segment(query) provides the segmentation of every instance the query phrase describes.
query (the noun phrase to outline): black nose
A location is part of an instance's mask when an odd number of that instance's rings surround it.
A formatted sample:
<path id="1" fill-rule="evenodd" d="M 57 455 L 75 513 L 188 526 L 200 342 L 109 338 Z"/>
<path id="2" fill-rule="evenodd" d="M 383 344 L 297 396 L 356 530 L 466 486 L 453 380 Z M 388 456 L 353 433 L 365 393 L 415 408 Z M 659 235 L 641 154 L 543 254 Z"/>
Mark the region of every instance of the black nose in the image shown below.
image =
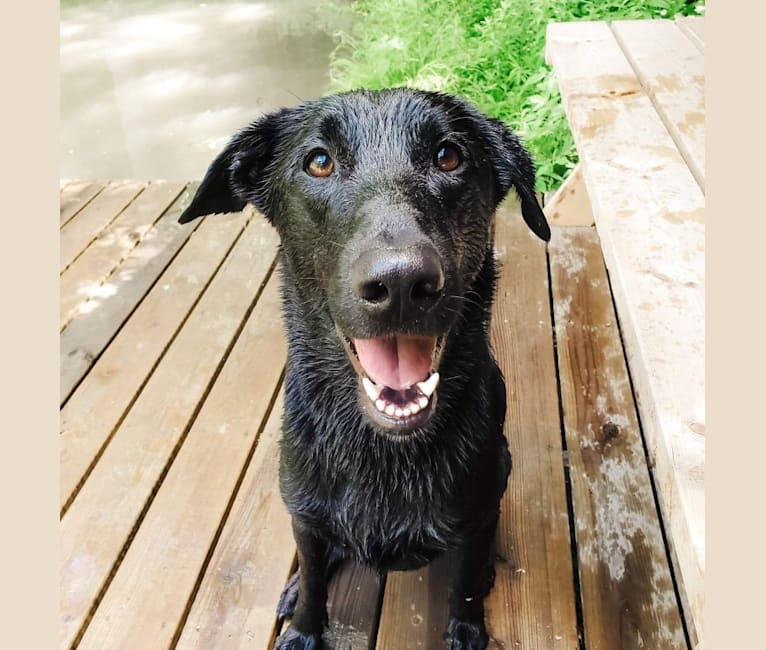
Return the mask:
<path id="1" fill-rule="evenodd" d="M 351 276 L 353 291 L 363 302 L 364 309 L 372 315 L 402 322 L 416 318 L 431 309 L 438 301 L 444 291 L 444 272 L 440 258 L 434 246 L 421 246 L 398 249 L 374 249 L 363 252 L 352 265 Z"/>

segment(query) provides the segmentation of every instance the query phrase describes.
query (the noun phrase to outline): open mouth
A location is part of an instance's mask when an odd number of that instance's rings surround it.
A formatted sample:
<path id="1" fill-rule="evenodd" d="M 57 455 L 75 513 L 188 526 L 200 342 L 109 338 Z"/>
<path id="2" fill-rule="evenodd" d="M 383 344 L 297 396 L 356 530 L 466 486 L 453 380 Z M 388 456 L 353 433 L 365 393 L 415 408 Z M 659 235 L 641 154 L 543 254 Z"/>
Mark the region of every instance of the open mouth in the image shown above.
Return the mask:
<path id="1" fill-rule="evenodd" d="M 431 418 L 435 407 L 440 376 L 436 370 L 441 353 L 443 338 L 420 336 L 393 335 L 388 337 L 364 339 L 352 339 L 342 336 L 348 354 L 359 377 L 361 397 L 368 416 L 383 429 L 395 433 L 404 433 L 422 426 Z"/>

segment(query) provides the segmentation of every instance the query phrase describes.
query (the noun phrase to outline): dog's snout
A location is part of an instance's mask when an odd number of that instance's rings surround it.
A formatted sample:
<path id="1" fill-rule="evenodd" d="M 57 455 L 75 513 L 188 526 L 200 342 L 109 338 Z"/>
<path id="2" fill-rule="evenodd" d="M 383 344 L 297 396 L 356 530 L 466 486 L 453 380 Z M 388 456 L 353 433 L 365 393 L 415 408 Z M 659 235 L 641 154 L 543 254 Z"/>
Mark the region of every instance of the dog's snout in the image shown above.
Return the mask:
<path id="1" fill-rule="evenodd" d="M 438 253 L 432 245 L 391 250 L 387 249 L 372 249 L 361 254 L 352 265 L 351 275 L 353 291 L 362 300 L 363 308 L 371 315 L 404 322 L 417 317 L 428 311 L 437 303 L 443 292 L 445 283 L 443 266 Z"/>

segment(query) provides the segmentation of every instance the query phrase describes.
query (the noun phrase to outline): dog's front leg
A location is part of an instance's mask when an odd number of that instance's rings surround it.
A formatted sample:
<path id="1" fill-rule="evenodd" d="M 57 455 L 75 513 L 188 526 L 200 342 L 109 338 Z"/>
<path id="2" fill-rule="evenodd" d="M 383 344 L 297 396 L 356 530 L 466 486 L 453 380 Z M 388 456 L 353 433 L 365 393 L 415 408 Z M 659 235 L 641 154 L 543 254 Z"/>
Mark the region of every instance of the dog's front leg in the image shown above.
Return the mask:
<path id="1" fill-rule="evenodd" d="M 298 598 L 290 626 L 277 640 L 274 650 L 312 650 L 321 647 L 322 632 L 327 622 L 327 576 L 328 544 L 312 530 L 311 526 L 299 517 L 293 516 L 292 522 L 294 536 L 297 547 L 300 572 L 298 588 Z"/>
<path id="2" fill-rule="evenodd" d="M 497 519 L 469 540 L 458 549 L 456 571 L 452 584 L 449 609 L 450 619 L 445 633 L 446 647 L 450 650 L 484 650 L 489 642 L 484 620 L 484 599 L 494 585 L 494 544 Z"/>

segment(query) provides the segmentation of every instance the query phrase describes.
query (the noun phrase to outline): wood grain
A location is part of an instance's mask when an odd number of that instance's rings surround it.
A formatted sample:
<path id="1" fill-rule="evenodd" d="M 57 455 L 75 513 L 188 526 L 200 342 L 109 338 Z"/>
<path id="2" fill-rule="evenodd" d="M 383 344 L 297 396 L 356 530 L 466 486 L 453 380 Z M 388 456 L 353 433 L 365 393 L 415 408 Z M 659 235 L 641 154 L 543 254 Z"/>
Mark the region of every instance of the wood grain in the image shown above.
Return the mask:
<path id="1" fill-rule="evenodd" d="M 430 565 L 420 570 L 409 572 L 392 572 L 387 575 L 376 648 L 380 650 L 413 650 L 417 648 L 441 648 L 444 644 L 443 637 L 448 621 L 448 601 L 450 581 L 453 573 L 453 566 L 449 554 L 439 558 Z"/>
<path id="2" fill-rule="evenodd" d="M 655 468 L 659 494 L 684 593 L 690 605 L 692 636 L 703 630 L 705 557 L 705 293 L 705 197 L 607 24 L 582 22 L 548 25 L 547 58 L 553 64 L 579 153 L 612 286 L 644 430 Z"/>
<path id="3" fill-rule="evenodd" d="M 513 467 L 502 502 L 498 539 L 495 587 L 486 602 L 488 631 L 499 647 L 577 650 L 578 636 L 569 525 L 552 330 L 545 244 L 530 233 L 517 211 L 500 210 L 497 217 L 495 246 L 502 266 L 492 323 L 493 345 L 507 385 L 507 409 L 505 431 L 513 457 Z"/>
<path id="4" fill-rule="evenodd" d="M 704 54 L 705 48 L 705 19 L 703 16 L 695 17 L 690 17 L 682 16 L 675 19 L 676 23 L 679 27 L 684 32 L 700 51 Z"/>
<path id="5" fill-rule="evenodd" d="M 186 322 L 109 444 L 64 517 L 61 526 L 61 645 L 69 645 L 76 637 L 101 591 L 119 562 L 124 549 L 176 453 L 218 373 L 248 310 L 267 276 L 274 258 L 274 232 L 261 220 L 252 220 Z"/>
<path id="6" fill-rule="evenodd" d="M 550 257 L 560 381 L 575 517 L 586 648 L 590 650 L 634 649 L 675 650 L 686 646 L 677 601 L 653 493 L 610 290 L 597 235 L 594 228 L 554 229 L 550 249 Z"/>
<path id="7" fill-rule="evenodd" d="M 96 181 L 71 181 L 66 183 L 61 187 L 60 194 L 60 226 L 62 227 L 67 223 L 86 205 L 104 188 L 105 183 Z"/>
<path id="8" fill-rule="evenodd" d="M 60 506 L 65 509 L 94 461 L 133 403 L 192 309 L 248 221 L 248 212 L 237 215 L 209 215 L 161 277 L 80 384 L 62 409 L 59 444 L 60 454 Z"/>
<path id="9" fill-rule="evenodd" d="M 104 288 L 104 297 L 89 300 L 89 310 L 76 315 L 64 330 L 60 339 L 60 399 L 62 403 L 68 398 L 74 388 L 86 373 L 176 254 L 186 242 L 189 236 L 200 224 L 199 220 L 180 225 L 176 220 L 191 200 L 197 185 L 192 182 L 155 226 L 131 252 L 110 277 Z"/>
<path id="10" fill-rule="evenodd" d="M 376 634 L 380 611 L 380 597 L 383 586 L 383 579 L 371 569 L 350 561 L 340 567 L 331 580 L 328 590 L 328 626 L 323 637 L 324 647 L 328 650 L 369 650 L 375 647 Z"/>
<path id="11" fill-rule="evenodd" d="M 704 57 L 674 22 L 667 20 L 613 21 L 611 28 L 654 106 L 703 192 L 705 188 L 705 79 Z"/>
<path id="12" fill-rule="evenodd" d="M 85 633 L 79 648 L 167 647 L 170 643 L 200 574 L 250 453 L 263 426 L 282 373 L 287 348 L 279 315 L 280 301 L 277 276 L 272 275 L 203 406 L 131 545 Z"/>
<path id="13" fill-rule="evenodd" d="M 582 174 L 582 167 L 579 162 L 556 192 L 545 201 L 544 212 L 548 221 L 551 226 L 589 226 L 594 223 L 592 210 L 589 198 Z"/>
<path id="14" fill-rule="evenodd" d="M 62 329 L 76 313 L 79 307 L 88 308 L 85 304 L 89 299 L 98 297 L 104 292 L 105 282 L 109 276 L 136 245 L 150 230 L 156 221 L 185 188 L 183 183 L 158 181 L 149 183 L 145 190 L 103 230 L 99 236 L 66 270 L 60 277 L 60 325 Z"/>
<path id="15" fill-rule="evenodd" d="M 515 463 L 502 502 L 498 538 L 495 587 L 486 601 L 487 623 L 492 647 L 505 648 L 574 649 L 578 647 L 570 540 L 547 277 L 546 246 L 529 232 L 514 203 L 498 212 L 495 227 L 495 244 L 502 266 L 492 325 L 493 345 L 506 381 L 508 405 L 505 430 Z M 441 637 L 447 622 L 447 600 L 450 571 L 448 560 L 442 565 L 432 565 L 417 572 L 390 574 L 386 586 L 377 648 L 440 647 Z"/>
<path id="16" fill-rule="evenodd" d="M 281 499 L 278 484 L 278 462 L 283 400 L 283 392 L 280 392 L 268 422 L 262 433 L 226 522 L 211 557 L 182 630 L 176 648 L 183 649 L 269 648 L 276 630 L 276 607 L 284 585 L 291 572 L 296 551 L 289 515 Z"/>
<path id="17" fill-rule="evenodd" d="M 147 183 L 126 181 L 112 181 L 101 192 L 60 229 L 60 268 L 62 272 L 77 258 L 100 233 L 144 188 Z"/>

